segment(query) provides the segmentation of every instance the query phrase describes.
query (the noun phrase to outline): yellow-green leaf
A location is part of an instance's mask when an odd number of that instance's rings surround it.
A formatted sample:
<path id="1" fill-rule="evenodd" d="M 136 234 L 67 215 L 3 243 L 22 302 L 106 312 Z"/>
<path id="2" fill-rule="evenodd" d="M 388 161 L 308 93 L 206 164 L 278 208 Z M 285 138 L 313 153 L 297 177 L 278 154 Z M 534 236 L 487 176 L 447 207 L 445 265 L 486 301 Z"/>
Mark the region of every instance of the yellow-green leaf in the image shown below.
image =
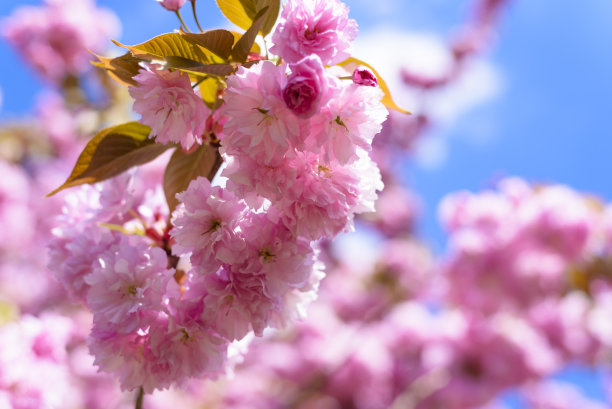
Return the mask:
<path id="1" fill-rule="evenodd" d="M 146 163 L 154 159 L 166 150 L 177 145 L 172 144 L 164 145 L 156 143 L 153 139 L 149 139 L 150 128 L 137 122 L 131 122 L 103 129 L 88 143 L 79 157 L 68 179 L 59 187 L 49 194 L 49 196 L 69 187 L 85 184 L 90 184 L 102 181 L 115 176 L 134 166 Z"/>
<path id="2" fill-rule="evenodd" d="M 353 57 L 349 57 L 348 59 L 338 64 L 336 64 L 344 68 L 348 71 L 352 73 L 354 69 L 361 65 L 369 68 L 374 74 L 377 78 L 380 89 L 384 92 L 384 96 L 381 101 L 387 108 L 395 110 L 406 114 L 410 114 L 410 112 L 398 106 L 394 101 L 391 95 L 391 93 L 388 87 L 383 79 L 373 67 L 365 62 L 360 60 Z"/>
<path id="3" fill-rule="evenodd" d="M 213 77 L 209 77 L 202 80 L 199 85 L 200 94 L 205 103 L 212 109 L 216 107 L 217 101 L 217 96 L 219 88 L 219 80 Z"/>
<path id="4" fill-rule="evenodd" d="M 132 56 L 129 52 L 121 56 L 114 58 L 107 58 L 96 55 L 99 61 L 100 62 L 92 62 L 93 65 L 105 69 L 111 78 L 123 85 L 130 86 L 134 86 L 138 84 L 132 79 L 134 75 L 137 75 L 140 68 L 139 63 L 141 60 Z"/>
<path id="5" fill-rule="evenodd" d="M 265 17 L 269 9 L 268 7 L 263 7 L 255 17 L 253 23 L 240 39 L 236 43 L 231 54 L 232 58 L 236 61 L 245 62 L 247 59 L 252 46 L 259 31 L 265 20 Z"/>
<path id="6" fill-rule="evenodd" d="M 153 60 L 157 59 L 164 60 L 168 57 L 178 57 L 194 61 L 205 64 L 209 62 L 209 58 L 206 54 L 206 50 L 178 33 L 167 33 L 158 36 L 141 44 L 130 46 L 125 45 L 113 40 L 114 43 L 129 50 L 134 56 L 144 59 Z"/>
<path id="7" fill-rule="evenodd" d="M 268 7 L 270 10 L 264 21 L 258 31 L 264 36 L 270 33 L 277 19 L 280 9 L 280 0 L 217 0 L 217 5 L 225 16 L 233 23 L 245 30 L 249 28 L 255 20 L 257 15 L 263 8 Z"/>
<path id="8" fill-rule="evenodd" d="M 211 182 L 220 167 L 223 161 L 218 151 L 218 148 L 207 145 L 202 145 L 192 152 L 188 153 L 183 152 L 179 146 L 173 154 L 166 168 L 164 176 L 164 191 L 169 208 L 171 213 L 176 208 L 178 201 L 176 198 L 176 194 L 186 190 L 190 182 L 200 176 L 208 178 Z"/>
<path id="9" fill-rule="evenodd" d="M 187 33 L 181 32 L 181 35 L 191 41 L 207 49 L 226 61 L 229 57 L 234 43 L 234 36 L 229 30 L 217 29 L 215 30 L 209 30 L 202 33 Z"/>

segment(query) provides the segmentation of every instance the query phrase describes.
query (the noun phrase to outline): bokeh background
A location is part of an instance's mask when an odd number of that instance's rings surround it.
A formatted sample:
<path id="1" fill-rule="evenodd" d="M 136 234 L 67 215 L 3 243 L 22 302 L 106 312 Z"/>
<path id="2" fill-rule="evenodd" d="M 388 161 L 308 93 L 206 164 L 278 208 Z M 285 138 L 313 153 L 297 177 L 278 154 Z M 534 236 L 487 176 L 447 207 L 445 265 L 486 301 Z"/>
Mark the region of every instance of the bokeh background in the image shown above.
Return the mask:
<path id="1" fill-rule="evenodd" d="M 612 159 L 612 129 L 610 97 L 612 93 L 612 3 L 608 0 L 592 0 L 580 2 L 513 0 L 503 9 L 485 48 L 453 85 L 429 96 L 425 102 L 416 98 L 414 92 L 402 83 L 400 73 L 405 66 L 424 75 L 444 69 L 449 60 L 447 45 L 470 15 L 473 1 L 456 0 L 347 0 L 352 16 L 360 23 L 360 33 L 355 46 L 355 55 L 374 65 L 389 84 L 399 105 L 416 112 L 427 104 L 432 124 L 427 133 L 415 143 L 413 158 L 402 166 L 402 179 L 420 195 L 421 210 L 418 232 L 439 254 L 445 247 L 445 237 L 437 221 L 436 210 L 440 199 L 449 192 L 465 189 L 478 190 L 491 186 L 501 177 L 515 175 L 536 182 L 554 182 L 567 184 L 579 191 L 591 193 L 607 201 L 612 200 Z M 38 95 L 47 85 L 34 74 L 5 42 L 0 42 L 0 59 L 2 63 L 0 121 L 5 122 L 21 118 L 30 113 Z M 176 18 L 148 0 L 98 0 L 98 4 L 114 11 L 122 22 L 122 32 L 116 39 L 126 44 L 135 44 L 176 27 Z M 598 369 L 571 367 L 556 377 L 578 383 L 586 395 L 603 401 L 605 395 Z M 229 26 L 219 12 L 200 15 L 201 22 L 208 27 Z M 39 1 L 5 1 L 0 2 L 0 18 L 9 15 L 17 7 Z M 109 53 L 120 53 L 109 41 Z M 509 394 L 506 401 L 513 405 L 513 396 Z M 192 21 L 185 11 L 187 23 Z"/>

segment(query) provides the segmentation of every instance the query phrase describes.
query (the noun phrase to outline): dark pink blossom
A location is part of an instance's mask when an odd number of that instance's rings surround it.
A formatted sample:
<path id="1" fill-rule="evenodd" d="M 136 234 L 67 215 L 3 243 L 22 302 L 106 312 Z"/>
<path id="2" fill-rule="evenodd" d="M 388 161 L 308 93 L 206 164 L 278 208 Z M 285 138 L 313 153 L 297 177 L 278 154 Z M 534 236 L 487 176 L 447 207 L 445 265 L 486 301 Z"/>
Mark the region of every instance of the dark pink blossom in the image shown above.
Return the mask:
<path id="1" fill-rule="evenodd" d="M 321 105 L 325 103 L 330 96 L 328 92 L 328 80 L 326 76 L 325 70 L 319 58 L 315 55 L 311 55 L 294 64 L 290 65 L 291 73 L 282 92 L 284 102 L 293 113 L 302 118 L 309 118 L 320 110 Z"/>

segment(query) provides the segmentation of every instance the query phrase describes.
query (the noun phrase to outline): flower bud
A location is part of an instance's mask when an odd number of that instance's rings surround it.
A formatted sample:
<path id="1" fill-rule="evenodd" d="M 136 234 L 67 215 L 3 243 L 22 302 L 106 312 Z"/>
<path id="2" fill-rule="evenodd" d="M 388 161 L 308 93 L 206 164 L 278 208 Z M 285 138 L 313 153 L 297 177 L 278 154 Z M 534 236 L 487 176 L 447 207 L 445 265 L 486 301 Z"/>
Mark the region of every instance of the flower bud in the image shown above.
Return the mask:
<path id="1" fill-rule="evenodd" d="M 368 68 L 364 66 L 358 66 L 353 73 L 353 81 L 355 84 L 375 87 L 379 85 L 376 77 L 372 71 Z"/>
<path id="2" fill-rule="evenodd" d="M 186 1 L 187 0 L 157 0 L 163 7 L 170 11 L 177 11 L 183 6 Z"/>

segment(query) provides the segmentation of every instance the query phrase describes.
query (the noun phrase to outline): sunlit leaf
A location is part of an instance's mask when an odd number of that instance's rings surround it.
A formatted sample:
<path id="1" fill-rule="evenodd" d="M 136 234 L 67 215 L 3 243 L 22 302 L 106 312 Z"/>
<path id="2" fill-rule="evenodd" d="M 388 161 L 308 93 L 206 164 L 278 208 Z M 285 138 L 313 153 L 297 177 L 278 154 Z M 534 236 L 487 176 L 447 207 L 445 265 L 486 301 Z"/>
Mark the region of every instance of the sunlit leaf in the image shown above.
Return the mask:
<path id="1" fill-rule="evenodd" d="M 123 85 L 130 86 L 134 86 L 138 84 L 133 80 L 133 76 L 137 75 L 140 68 L 139 63 L 141 60 L 133 56 L 129 52 L 121 56 L 114 58 L 109 58 L 98 56 L 96 56 L 100 62 L 92 62 L 93 65 L 105 69 L 111 78 Z"/>
<path id="2" fill-rule="evenodd" d="M 215 30 L 210 30 L 203 33 L 187 33 L 181 32 L 182 35 L 189 40 L 207 49 L 226 61 L 229 57 L 234 43 L 234 35 L 229 31 L 221 29 L 217 29 Z"/>
<path id="3" fill-rule="evenodd" d="M 202 145 L 192 152 L 186 153 L 179 148 L 173 154 L 166 168 L 164 176 L 164 193 L 171 213 L 179 203 L 175 196 L 186 189 L 191 181 L 200 176 L 208 178 L 211 182 L 223 161 L 219 153 L 217 148 L 206 145 Z"/>
<path id="4" fill-rule="evenodd" d="M 217 101 L 217 95 L 219 87 L 219 81 L 213 77 L 209 77 L 202 80 L 199 85 L 200 94 L 205 103 L 212 109 L 216 107 Z"/>
<path id="5" fill-rule="evenodd" d="M 256 19 L 259 12 L 266 7 L 269 7 L 269 12 L 258 31 L 265 37 L 272 29 L 278 16 L 280 9 L 280 0 L 217 0 L 217 5 L 225 16 L 233 23 L 246 31 Z"/>
<path id="6" fill-rule="evenodd" d="M 365 62 L 360 60 L 353 57 L 349 57 L 348 59 L 338 64 L 340 66 L 351 72 L 360 65 L 368 67 L 374 74 L 377 78 L 380 89 L 384 92 L 384 96 L 381 102 L 388 108 L 401 112 L 401 113 L 410 114 L 410 112 L 398 106 L 394 101 L 392 97 L 389 89 L 387 85 L 383 79 L 373 67 Z"/>
<path id="7" fill-rule="evenodd" d="M 164 60 L 168 57 L 177 57 L 202 63 L 208 63 L 209 59 L 204 49 L 198 45 L 190 41 L 178 33 L 167 33 L 156 37 L 141 44 L 130 46 L 124 45 L 116 41 L 114 43 L 129 50 L 133 55 L 144 59 L 155 60 L 155 59 Z"/>
<path id="8" fill-rule="evenodd" d="M 166 145 L 155 143 L 154 139 L 149 139 L 150 128 L 137 122 L 129 122 L 102 130 L 88 143 L 79 157 L 68 179 L 59 187 L 49 194 L 49 196 L 69 187 L 99 182 L 115 176 L 134 166 L 146 163 L 154 159 L 166 150 L 177 145 L 170 144 Z"/>
<path id="9" fill-rule="evenodd" d="M 247 60 L 250 51 L 258 32 L 265 21 L 265 17 L 269 9 L 268 7 L 263 7 L 255 17 L 252 25 L 237 42 L 234 47 L 231 54 L 232 58 L 236 61 L 243 62 Z"/>

